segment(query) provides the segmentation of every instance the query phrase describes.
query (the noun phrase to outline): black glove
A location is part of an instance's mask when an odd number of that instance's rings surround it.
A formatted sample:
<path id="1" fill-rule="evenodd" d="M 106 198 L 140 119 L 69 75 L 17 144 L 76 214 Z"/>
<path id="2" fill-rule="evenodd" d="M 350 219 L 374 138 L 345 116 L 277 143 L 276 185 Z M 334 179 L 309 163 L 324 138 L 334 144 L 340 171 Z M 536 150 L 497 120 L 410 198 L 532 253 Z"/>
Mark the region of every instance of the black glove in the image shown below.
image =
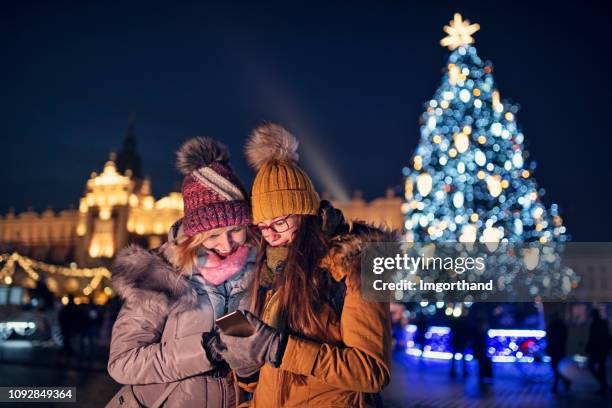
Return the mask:
<path id="1" fill-rule="evenodd" d="M 344 218 L 342 211 L 332 206 L 330 202 L 326 200 L 321 200 L 318 212 L 319 217 L 322 219 L 322 231 L 330 238 L 342 234 L 347 233 L 349 228 Z"/>
<path id="2" fill-rule="evenodd" d="M 264 323 L 251 313 L 247 311 L 241 311 L 245 316 L 254 329 L 253 334 L 247 337 L 239 337 L 227 335 L 221 331 L 219 332 L 220 344 L 214 344 L 215 351 L 234 369 L 239 377 L 249 377 L 256 373 L 264 363 L 268 363 L 275 367 L 280 366 L 288 338 L 286 335 L 281 335 L 278 331 Z"/>
<path id="3" fill-rule="evenodd" d="M 225 362 L 221 354 L 217 350 L 221 349 L 222 347 L 217 331 L 213 330 L 212 332 L 204 333 L 202 336 L 202 345 L 205 351 L 207 357 L 210 362 L 215 365 L 218 365 Z"/>

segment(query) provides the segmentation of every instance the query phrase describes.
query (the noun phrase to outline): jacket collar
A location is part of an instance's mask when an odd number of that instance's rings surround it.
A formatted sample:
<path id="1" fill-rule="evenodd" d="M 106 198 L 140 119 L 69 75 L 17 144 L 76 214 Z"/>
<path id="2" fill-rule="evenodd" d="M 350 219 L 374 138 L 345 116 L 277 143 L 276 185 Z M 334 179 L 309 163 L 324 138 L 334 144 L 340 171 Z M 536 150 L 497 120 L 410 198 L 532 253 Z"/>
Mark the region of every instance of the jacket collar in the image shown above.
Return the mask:
<path id="1" fill-rule="evenodd" d="M 112 270 L 113 275 L 112 280 L 113 288 L 121 298 L 125 299 L 134 295 L 136 291 L 145 291 L 161 293 L 170 300 L 176 300 L 191 292 L 191 286 L 165 258 L 160 248 L 155 250 L 147 250 L 136 245 L 130 245 L 119 252 L 113 265 Z"/>

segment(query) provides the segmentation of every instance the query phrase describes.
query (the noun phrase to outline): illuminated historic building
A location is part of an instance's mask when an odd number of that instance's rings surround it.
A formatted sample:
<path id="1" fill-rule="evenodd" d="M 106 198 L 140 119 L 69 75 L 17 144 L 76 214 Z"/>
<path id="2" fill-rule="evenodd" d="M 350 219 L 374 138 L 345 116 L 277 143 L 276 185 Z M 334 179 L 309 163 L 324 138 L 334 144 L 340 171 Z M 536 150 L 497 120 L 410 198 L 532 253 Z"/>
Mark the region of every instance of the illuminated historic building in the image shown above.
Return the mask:
<path id="1" fill-rule="evenodd" d="M 98 175 L 94 173 L 88 181 L 86 194 L 80 199 L 76 229 L 77 243 L 76 259 L 79 264 L 90 263 L 97 258 L 112 258 L 117 251 L 131 242 L 137 242 L 148 247 L 154 247 L 161 244 L 170 226 L 183 215 L 182 198 L 180 193 L 173 192 L 157 201 L 151 194 L 149 179 L 139 180 L 132 177 L 132 171 L 128 168 L 123 175 L 117 169 L 114 154 L 111 159 L 105 163 L 102 173 Z"/>
<path id="2" fill-rule="evenodd" d="M 132 242 L 151 248 L 162 244 L 171 225 L 183 215 L 182 195 L 178 192 L 172 192 L 157 200 L 151 195 L 151 181 L 143 176 L 140 157 L 137 152 L 133 125 L 131 122 L 121 148 L 117 154 L 112 153 L 99 174 L 94 172 L 87 181 L 84 195 L 80 198 L 77 209 L 69 209 L 57 212 L 48 209 L 39 214 L 30 209 L 17 215 L 12 211 L 0 218 L 0 304 L 7 303 L 2 301 L 2 294 L 21 293 L 20 288 L 34 289 L 42 280 L 52 293 L 66 301 L 69 294 L 76 296 L 77 301 L 104 304 L 112 294 L 108 267 L 116 252 Z M 357 219 L 396 229 L 401 229 L 403 218 L 400 209 L 403 201 L 389 190 L 386 196 L 369 202 L 364 201 L 358 192 L 349 202 L 332 202 L 343 211 L 347 219 Z"/>
<path id="3" fill-rule="evenodd" d="M 393 189 L 388 189 L 384 197 L 380 197 L 368 202 L 363 199 L 359 191 L 355 192 L 352 199 L 347 202 L 340 202 L 332 200 L 334 206 L 341 209 L 346 219 L 353 220 L 359 220 L 374 224 L 381 227 L 389 228 L 394 230 L 401 231 L 403 224 L 403 215 L 401 211 L 401 207 L 403 202 L 402 198 L 396 196 Z"/>
<path id="4" fill-rule="evenodd" d="M 92 173 L 86 184 L 85 194 L 79 201 L 78 210 L 70 209 L 56 213 L 49 209 L 40 214 L 31 210 L 18 214 L 11 211 L 4 217 L 0 216 L 0 253 L 16 251 L 31 258 L 58 263 L 74 261 L 83 266 L 106 265 L 119 249 L 134 241 L 150 248 L 162 243 L 171 224 L 181 217 L 183 211 L 181 194 L 174 191 L 157 201 L 151 194 L 150 180 L 142 178 L 141 161 L 136 151 L 136 142 L 132 121 L 118 155 L 112 153 L 100 174 Z"/>
<path id="5" fill-rule="evenodd" d="M 143 177 L 140 158 L 137 151 L 133 121 L 130 121 L 121 149 L 116 154 L 112 153 L 99 174 L 93 172 L 86 184 L 85 195 L 80 198 L 78 209 L 70 209 L 57 212 L 48 209 L 40 214 L 29 209 L 17 215 L 12 211 L 0 218 L 0 253 L 10 253 L 15 251 L 24 256 L 57 264 L 74 261 L 80 266 L 108 265 L 111 258 L 122 248 L 132 242 L 148 247 L 156 247 L 162 243 L 170 226 L 182 216 L 183 207 L 181 193 L 173 192 L 157 200 L 151 195 L 151 181 Z M 403 220 L 400 209 L 402 201 L 389 190 L 385 196 L 366 203 L 358 193 L 348 202 L 333 202 L 344 212 L 346 219 L 358 219 L 397 229 L 401 228 Z"/>
<path id="6" fill-rule="evenodd" d="M 31 210 L 18 214 L 11 211 L 0 219 L 0 245 L 4 247 L 1 252 L 17 251 L 33 258 L 59 263 L 75 261 L 80 265 L 105 264 L 104 259 L 112 258 L 117 251 L 132 241 L 148 247 L 156 247 L 162 243 L 170 226 L 183 215 L 182 198 L 180 192 L 172 192 L 157 201 L 152 197 L 149 179 L 137 180 L 129 168 L 123 174 L 118 171 L 116 155 L 112 154 L 100 174 L 93 173 L 86 184 L 86 192 L 79 202 L 78 210 L 64 210 L 57 213 L 49 209 L 40 214 Z M 396 229 L 401 228 L 402 216 L 400 211 L 401 199 L 389 191 L 386 196 L 366 203 L 358 193 L 349 202 L 333 202 L 344 212 L 346 219 L 357 219 Z"/>
<path id="7" fill-rule="evenodd" d="M 182 216 L 182 200 L 180 192 L 172 192 L 157 201 L 151 194 L 149 179 L 140 180 L 133 178 L 129 169 L 122 175 L 117 169 L 115 154 L 111 154 L 111 158 L 106 163 L 101 174 L 93 173 L 86 184 L 86 193 L 80 200 L 78 210 L 65 210 L 56 214 L 51 210 L 46 210 L 40 215 L 30 210 L 18 215 L 11 212 L 0 220 L 0 239 L 2 244 L 38 259 L 48 259 L 55 262 L 73 260 L 82 265 L 91 265 L 104 258 L 112 258 L 117 251 L 131 242 L 137 242 L 150 247 L 160 245 L 172 223 Z"/>

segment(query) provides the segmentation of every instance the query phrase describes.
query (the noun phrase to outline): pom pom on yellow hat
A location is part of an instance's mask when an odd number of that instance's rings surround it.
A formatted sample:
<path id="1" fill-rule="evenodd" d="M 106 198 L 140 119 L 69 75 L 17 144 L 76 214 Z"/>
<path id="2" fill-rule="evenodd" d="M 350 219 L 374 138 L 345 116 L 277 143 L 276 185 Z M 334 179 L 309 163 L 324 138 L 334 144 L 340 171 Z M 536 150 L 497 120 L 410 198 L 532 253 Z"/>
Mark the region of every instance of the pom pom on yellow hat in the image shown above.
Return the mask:
<path id="1" fill-rule="evenodd" d="M 309 215 L 317 215 L 320 199 L 310 178 L 297 164 L 299 158 L 297 150 L 299 144 L 296 138 L 280 125 L 272 123 L 266 123 L 255 128 L 251 133 L 245 147 L 246 158 L 250 165 L 257 171 L 251 191 L 251 199 L 254 224 L 278 217 L 292 214 Z"/>

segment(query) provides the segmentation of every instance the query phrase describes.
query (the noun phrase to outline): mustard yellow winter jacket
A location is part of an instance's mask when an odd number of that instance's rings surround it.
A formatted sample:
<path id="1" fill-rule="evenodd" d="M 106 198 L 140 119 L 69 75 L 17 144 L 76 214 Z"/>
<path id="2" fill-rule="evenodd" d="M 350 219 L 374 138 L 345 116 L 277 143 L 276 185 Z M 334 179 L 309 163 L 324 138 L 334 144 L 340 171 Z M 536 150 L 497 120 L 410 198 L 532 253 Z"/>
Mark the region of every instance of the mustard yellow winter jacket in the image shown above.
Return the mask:
<path id="1" fill-rule="evenodd" d="M 281 365 L 278 369 L 266 364 L 260 370 L 258 382 L 239 384 L 254 395 L 250 406 L 261 408 L 278 407 L 277 398 L 279 391 L 277 371 L 282 370 L 306 376 L 306 385 L 290 384 L 288 396 L 282 407 L 374 407 L 376 395 L 390 382 L 391 329 L 389 303 L 367 302 L 361 299 L 359 276 L 361 246 L 364 242 L 390 240 L 390 235 L 369 228 L 367 232 L 347 234 L 333 239 L 331 249 L 321 263 L 337 282 L 345 279 L 347 289 L 339 322 L 324 318 L 335 343 L 321 343 L 293 336 L 289 337 Z M 277 315 L 277 300 L 275 295 L 269 293 L 262 318 L 267 323 L 274 326 Z"/>

